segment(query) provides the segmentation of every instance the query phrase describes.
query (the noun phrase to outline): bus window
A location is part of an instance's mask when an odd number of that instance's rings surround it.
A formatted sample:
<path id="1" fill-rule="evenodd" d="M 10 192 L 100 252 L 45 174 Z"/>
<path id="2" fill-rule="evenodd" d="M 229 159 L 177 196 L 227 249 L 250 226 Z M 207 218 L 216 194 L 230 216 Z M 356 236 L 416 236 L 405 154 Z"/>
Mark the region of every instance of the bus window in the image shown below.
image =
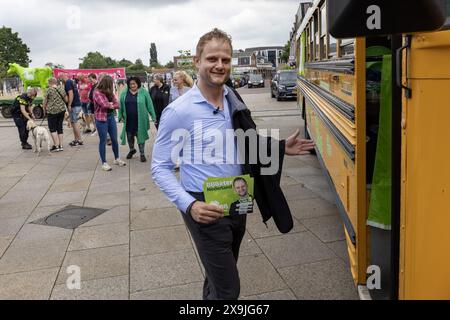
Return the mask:
<path id="1" fill-rule="evenodd" d="M 345 39 L 347 40 L 342 40 L 340 45 L 341 47 L 341 52 L 342 56 L 354 55 L 354 39 Z"/>
<path id="2" fill-rule="evenodd" d="M 337 40 L 335 38 L 330 35 L 329 36 L 329 58 L 336 58 L 337 56 Z"/>
<path id="3" fill-rule="evenodd" d="M 323 60 L 328 58 L 328 53 L 327 55 L 328 49 L 327 40 L 326 13 L 326 5 L 323 5 L 323 6 L 320 10 L 321 30 L 320 28 L 320 48 L 321 52 L 320 55 L 320 59 Z"/>
<path id="4" fill-rule="evenodd" d="M 316 11 L 314 21 L 314 26 L 315 50 L 315 60 L 320 60 L 321 58 L 320 38 L 319 21 L 319 16 Z"/>

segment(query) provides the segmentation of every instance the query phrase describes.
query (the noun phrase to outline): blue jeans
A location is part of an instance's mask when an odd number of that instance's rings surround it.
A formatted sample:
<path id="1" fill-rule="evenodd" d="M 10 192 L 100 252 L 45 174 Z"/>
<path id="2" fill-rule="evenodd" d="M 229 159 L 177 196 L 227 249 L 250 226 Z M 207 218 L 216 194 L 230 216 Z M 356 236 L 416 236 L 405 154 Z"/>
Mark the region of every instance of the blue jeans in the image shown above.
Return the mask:
<path id="1" fill-rule="evenodd" d="M 102 164 L 106 162 L 106 149 L 107 135 L 109 134 L 112 143 L 112 147 L 115 159 L 119 159 L 119 146 L 117 138 L 117 126 L 114 115 L 112 114 L 107 116 L 107 121 L 100 121 L 96 120 L 96 124 L 98 133 L 100 139 L 99 148 L 100 157 L 102 161 Z"/>

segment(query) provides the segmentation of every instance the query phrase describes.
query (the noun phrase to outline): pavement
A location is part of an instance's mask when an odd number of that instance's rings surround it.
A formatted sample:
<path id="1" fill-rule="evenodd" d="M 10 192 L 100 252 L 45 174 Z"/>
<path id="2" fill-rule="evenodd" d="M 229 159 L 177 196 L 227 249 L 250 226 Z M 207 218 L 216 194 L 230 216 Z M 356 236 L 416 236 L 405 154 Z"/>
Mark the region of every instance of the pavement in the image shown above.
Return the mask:
<path id="1" fill-rule="evenodd" d="M 102 172 L 98 157 L 98 137 L 84 136 L 85 145 L 77 148 L 66 147 L 64 152 L 48 156 L 44 152 L 40 157 L 19 147 L 17 129 L 11 125 L 0 126 L 0 278 L 0 299 L 40 299 L 161 300 L 201 300 L 204 274 L 198 255 L 180 214 L 155 185 L 150 176 L 149 163 L 142 163 L 135 157 L 125 168 L 114 167 L 112 172 Z M 262 222 L 259 212 L 249 215 L 246 234 L 242 246 L 238 265 L 241 281 L 241 299 L 288 300 L 319 299 L 347 300 L 359 298 L 350 273 L 343 228 L 329 188 L 316 158 L 312 156 L 286 158 L 282 179 L 282 186 L 291 208 L 295 222 L 294 231 L 282 236 L 270 220 L 267 228 Z M 270 98 L 269 89 L 242 89 L 241 93 L 252 111 L 259 128 L 281 128 L 281 137 L 286 137 L 303 124 L 296 102 L 278 102 Z M 74 230 L 46 226 L 30 223 L 58 211 L 69 205 L 106 209 L 105 213 Z M 67 283 L 71 276 L 69 266 L 78 266 L 81 271 L 81 289 L 69 290 Z M 65 145 L 72 140 L 71 130 L 65 129 Z M 154 138 L 146 144 L 146 154 L 150 155 Z M 128 153 L 128 147 L 121 146 L 122 159 Z M 107 148 L 108 160 L 112 162 L 112 150 Z M 1 119 L 3 124 L 13 120 Z"/>

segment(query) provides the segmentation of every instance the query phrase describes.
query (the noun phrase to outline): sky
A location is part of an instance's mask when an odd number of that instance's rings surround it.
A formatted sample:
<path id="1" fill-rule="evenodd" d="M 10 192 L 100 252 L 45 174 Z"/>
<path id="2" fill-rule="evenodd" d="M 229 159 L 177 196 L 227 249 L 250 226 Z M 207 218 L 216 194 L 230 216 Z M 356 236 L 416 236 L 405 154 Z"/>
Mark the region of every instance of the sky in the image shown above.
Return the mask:
<path id="1" fill-rule="evenodd" d="M 178 50 L 190 50 L 194 53 L 199 37 L 217 26 L 232 36 L 234 49 L 242 49 L 259 46 L 284 46 L 288 40 L 300 1 L 296 0 L 227 0 L 223 1 L 207 0 L 77 0 L 0 0 L 0 25 L 12 28 L 30 48 L 31 67 L 38 67 L 50 62 L 63 65 L 67 68 L 77 68 L 81 58 L 91 51 L 98 51 L 105 55 L 117 60 L 125 58 L 133 62 L 139 58 L 148 66 L 150 42 L 156 43 L 159 63 L 165 64 L 178 54 Z"/>

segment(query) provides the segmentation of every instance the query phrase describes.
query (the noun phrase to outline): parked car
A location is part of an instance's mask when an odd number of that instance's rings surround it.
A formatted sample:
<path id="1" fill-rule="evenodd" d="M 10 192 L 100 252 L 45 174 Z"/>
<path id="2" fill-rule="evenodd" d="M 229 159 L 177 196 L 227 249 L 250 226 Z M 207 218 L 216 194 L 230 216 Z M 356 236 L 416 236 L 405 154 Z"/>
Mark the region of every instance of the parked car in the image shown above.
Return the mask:
<path id="1" fill-rule="evenodd" d="M 265 86 L 264 80 L 261 74 L 252 74 L 249 76 L 248 87 L 248 88 L 259 87 L 260 87 L 264 88 Z"/>
<path id="2" fill-rule="evenodd" d="M 293 98 L 297 98 L 297 72 L 294 70 L 284 70 L 282 71 L 278 71 L 272 81 L 271 86 L 271 97 L 277 99 L 277 101 L 281 101 L 283 99 Z"/>

